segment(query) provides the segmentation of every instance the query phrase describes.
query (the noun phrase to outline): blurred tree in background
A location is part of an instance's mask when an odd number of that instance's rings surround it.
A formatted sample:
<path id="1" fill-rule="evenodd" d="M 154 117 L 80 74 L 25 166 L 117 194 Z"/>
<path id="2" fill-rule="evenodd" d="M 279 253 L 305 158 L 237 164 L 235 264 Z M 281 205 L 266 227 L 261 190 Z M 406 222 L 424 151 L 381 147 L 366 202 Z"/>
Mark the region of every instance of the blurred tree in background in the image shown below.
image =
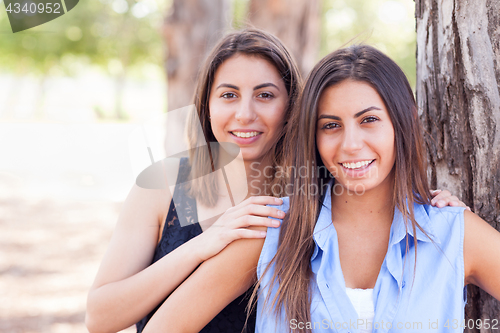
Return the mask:
<path id="1" fill-rule="evenodd" d="M 483 1 L 465 2 L 458 0 L 445 0 L 438 2 L 430 0 L 416 0 L 417 11 L 418 61 L 417 101 L 424 129 L 428 135 L 426 141 L 429 164 L 428 170 L 432 188 L 445 188 L 461 198 L 478 215 L 499 231 L 500 229 L 500 133 L 497 128 L 500 123 L 500 39 L 500 1 Z M 467 296 L 465 332 L 498 333 L 498 327 L 486 324 L 500 318 L 500 302 L 475 285 L 467 285 Z M 484 324 L 470 325 L 471 321 Z"/>
<path id="2" fill-rule="evenodd" d="M 196 55 L 189 66 L 197 69 L 205 54 L 202 50 L 212 48 L 215 39 L 205 36 L 211 31 L 206 24 L 213 24 L 223 30 L 213 34 L 217 37 L 232 27 L 240 28 L 251 24 L 277 34 L 294 53 L 303 71 L 307 72 L 319 58 L 351 41 L 368 43 L 379 47 L 403 67 L 414 86 L 415 80 L 415 33 L 414 2 L 410 0 L 313 0 L 221 0 L 217 2 L 197 0 L 176 1 L 172 0 L 96 0 L 92 1 L 81 1 L 74 10 L 53 21 L 26 31 L 12 34 L 5 10 L 0 10 L 0 72 L 14 73 L 18 75 L 34 74 L 40 77 L 40 98 L 43 98 L 44 78 L 53 75 L 77 75 L 90 66 L 96 66 L 115 79 L 115 118 L 126 118 L 121 103 L 125 77 L 132 71 L 140 72 L 143 65 L 152 64 L 164 70 L 176 85 L 173 73 L 180 73 L 181 60 L 193 57 L 182 40 L 203 43 L 201 49 L 193 44 L 188 45 Z M 184 90 L 186 96 L 192 95 L 192 88 L 179 88 L 175 91 Z M 192 87 L 196 75 L 189 72 L 189 81 Z M 172 106 L 177 107 L 183 102 L 175 102 Z M 171 59 L 174 54 L 177 60 Z"/>
<path id="3" fill-rule="evenodd" d="M 248 19 L 251 25 L 264 30 L 268 31 L 278 37 L 288 48 L 294 57 L 300 70 L 305 77 L 314 66 L 318 59 L 318 52 L 320 47 L 321 27 L 321 0 L 311 0 L 307 1 L 299 0 L 250 0 L 248 8 Z"/>
<path id="4" fill-rule="evenodd" d="M 212 3 L 211 11 L 207 9 L 206 0 L 192 0 L 188 1 L 174 0 L 174 6 L 169 12 L 163 29 L 168 32 L 164 41 L 169 50 L 166 68 L 168 78 L 173 80 L 173 85 L 169 85 L 169 110 L 190 104 L 195 84 L 194 74 L 207 51 L 215 44 L 215 40 L 206 36 L 221 36 L 224 30 L 253 26 L 271 32 L 281 39 L 291 51 L 305 77 L 320 57 L 351 42 L 357 43 L 364 42 L 376 46 L 393 58 L 401 66 L 408 76 L 411 84 L 415 86 L 415 33 L 414 2 L 410 0 L 375 0 L 371 1 L 353 0 L 348 1 L 342 0 L 221 0 Z M 227 19 L 226 10 L 231 5 L 232 20 Z"/>

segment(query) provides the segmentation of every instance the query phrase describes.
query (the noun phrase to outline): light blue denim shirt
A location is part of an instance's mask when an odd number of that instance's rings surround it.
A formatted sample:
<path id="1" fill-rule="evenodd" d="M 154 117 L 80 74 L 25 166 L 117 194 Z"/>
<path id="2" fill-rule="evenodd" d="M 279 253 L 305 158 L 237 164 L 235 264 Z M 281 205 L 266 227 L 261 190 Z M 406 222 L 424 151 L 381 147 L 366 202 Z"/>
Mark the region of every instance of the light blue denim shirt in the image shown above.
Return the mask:
<path id="1" fill-rule="evenodd" d="M 463 331 L 464 310 L 465 302 L 463 248 L 464 230 L 464 208 L 455 207 L 437 208 L 431 206 L 414 204 L 415 218 L 422 228 L 432 237 L 434 243 L 417 228 L 416 237 L 418 245 L 417 263 L 414 271 L 414 235 L 410 229 L 408 238 L 410 247 L 406 253 L 406 231 L 401 213 L 396 209 L 392 225 L 388 249 L 374 288 L 373 297 L 375 312 L 373 323 L 373 332 L 436 332 Z M 346 293 L 346 288 L 339 258 L 337 233 L 331 221 L 331 195 L 328 189 L 314 232 L 315 249 L 311 258 L 313 277 L 311 281 L 312 298 L 310 323 L 300 323 L 295 320 L 285 323 L 284 316 L 277 320 L 273 309 L 263 308 L 264 299 L 268 293 L 274 265 L 268 270 L 263 278 L 258 300 L 257 313 L 256 332 L 262 333 L 273 332 L 289 332 L 289 327 L 297 329 L 308 325 L 316 332 L 358 332 L 358 328 L 366 328 L 367 323 L 360 320 Z M 268 228 L 266 239 L 260 256 L 257 272 L 259 279 L 277 251 L 280 228 Z M 289 200 L 285 197 L 283 205 L 277 207 L 285 211 L 289 209 Z M 277 290 L 276 286 L 271 292 L 271 301 Z"/>

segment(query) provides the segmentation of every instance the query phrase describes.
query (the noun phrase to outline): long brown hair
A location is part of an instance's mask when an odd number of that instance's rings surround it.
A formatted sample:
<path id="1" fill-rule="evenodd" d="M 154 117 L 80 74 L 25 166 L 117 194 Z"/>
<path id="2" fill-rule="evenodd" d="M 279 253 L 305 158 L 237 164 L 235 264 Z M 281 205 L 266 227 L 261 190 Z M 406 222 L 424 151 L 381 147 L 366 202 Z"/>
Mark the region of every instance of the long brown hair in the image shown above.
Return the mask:
<path id="1" fill-rule="evenodd" d="M 241 54 L 260 57 L 270 62 L 277 70 L 284 82 L 288 95 L 288 101 L 284 115 L 285 124 L 287 124 L 293 107 L 297 101 L 301 83 L 301 77 L 297 65 L 286 48 L 278 38 L 266 32 L 251 28 L 240 31 L 232 32 L 223 38 L 212 50 L 200 72 L 194 99 L 194 104 L 196 108 L 196 116 L 188 119 L 187 126 L 188 140 L 190 147 L 195 147 L 200 142 L 217 142 L 212 130 L 209 117 L 209 100 L 214 78 L 217 70 L 223 62 L 237 54 Z M 214 206 L 217 201 L 217 183 L 215 177 L 200 177 L 212 174 L 217 164 L 219 154 L 218 145 L 209 145 L 207 149 L 190 149 L 190 160 L 192 167 L 191 177 L 193 181 L 189 191 L 190 195 L 207 206 Z M 284 135 L 286 131 L 284 127 L 276 142 L 268 153 L 273 167 L 282 165 L 283 161 Z M 200 121 L 204 138 L 200 138 L 201 133 L 189 130 L 197 127 L 197 117 Z M 283 185 L 284 178 L 278 179 L 270 179 L 271 185 L 278 182 Z M 267 186 L 265 188 L 281 189 L 285 186 Z M 281 197 L 283 193 L 266 193 Z"/>
<path id="2" fill-rule="evenodd" d="M 406 76 L 396 63 L 375 48 L 365 45 L 357 45 L 335 51 L 324 58 L 315 66 L 308 78 L 299 102 L 299 107 L 294 110 L 290 121 L 291 127 L 286 136 L 286 141 L 295 143 L 290 145 L 287 160 L 295 171 L 302 166 L 314 166 L 325 169 L 316 146 L 316 133 L 318 104 L 324 89 L 348 79 L 367 83 L 377 91 L 385 104 L 394 128 L 396 157 L 394 167 L 394 179 L 393 206 L 402 212 L 407 232 L 411 227 L 415 236 L 417 227 L 427 235 L 414 218 L 413 203 L 430 204 L 430 193 L 427 178 L 422 132 L 414 97 Z M 310 281 L 312 274 L 310 261 L 314 248 L 313 233 L 322 203 L 322 191 L 315 193 L 307 190 L 305 196 L 301 189 L 324 188 L 331 175 L 309 173 L 304 177 L 296 173 L 291 175 L 291 180 L 294 190 L 290 198 L 290 209 L 285 217 L 281 227 L 277 253 L 262 275 L 274 264 L 274 269 L 269 288 L 270 292 L 278 284 L 278 292 L 271 301 L 270 294 L 266 295 L 264 306 L 274 305 L 276 317 L 280 319 L 283 309 L 287 321 L 295 319 L 299 322 L 310 322 Z M 415 241 L 415 256 L 418 246 Z"/>

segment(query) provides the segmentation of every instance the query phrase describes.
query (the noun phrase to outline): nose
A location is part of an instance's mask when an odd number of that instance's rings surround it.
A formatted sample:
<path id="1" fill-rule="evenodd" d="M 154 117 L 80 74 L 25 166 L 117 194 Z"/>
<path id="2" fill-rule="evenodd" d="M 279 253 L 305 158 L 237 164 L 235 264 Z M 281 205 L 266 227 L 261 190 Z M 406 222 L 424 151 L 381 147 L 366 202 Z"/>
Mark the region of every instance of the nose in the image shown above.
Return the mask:
<path id="1" fill-rule="evenodd" d="M 257 118 L 257 114 L 255 111 L 254 106 L 251 99 L 242 99 L 237 108 L 235 115 L 235 119 L 242 124 L 247 124 L 252 122 Z"/>
<path id="2" fill-rule="evenodd" d="M 357 126 L 345 126 L 344 128 L 343 139 L 341 147 L 344 152 L 348 154 L 352 154 L 357 152 L 363 148 L 363 137 L 362 132 L 358 130 Z"/>

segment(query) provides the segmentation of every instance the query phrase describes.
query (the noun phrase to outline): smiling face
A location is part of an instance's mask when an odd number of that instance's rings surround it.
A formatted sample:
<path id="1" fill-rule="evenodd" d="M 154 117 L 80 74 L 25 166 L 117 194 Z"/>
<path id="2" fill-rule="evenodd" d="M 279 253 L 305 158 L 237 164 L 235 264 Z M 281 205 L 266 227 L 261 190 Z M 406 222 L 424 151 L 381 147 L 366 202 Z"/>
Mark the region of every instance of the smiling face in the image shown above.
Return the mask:
<path id="1" fill-rule="evenodd" d="M 369 191 L 383 184 L 390 186 L 391 172 L 395 162 L 395 139 L 394 128 L 384 103 L 375 89 L 365 82 L 349 80 L 345 80 L 324 90 L 319 101 L 316 137 L 317 147 L 324 164 L 335 178 L 337 182 L 350 191 L 358 193 Z"/>
<path id="2" fill-rule="evenodd" d="M 285 111 L 288 100 L 286 87 L 277 70 L 270 62 L 259 57 L 237 54 L 220 65 L 216 72 L 210 93 L 209 104 L 211 128 L 218 142 L 231 142 L 237 144 L 241 149 L 245 162 L 261 161 L 264 156 L 276 142 L 283 127 Z"/>

